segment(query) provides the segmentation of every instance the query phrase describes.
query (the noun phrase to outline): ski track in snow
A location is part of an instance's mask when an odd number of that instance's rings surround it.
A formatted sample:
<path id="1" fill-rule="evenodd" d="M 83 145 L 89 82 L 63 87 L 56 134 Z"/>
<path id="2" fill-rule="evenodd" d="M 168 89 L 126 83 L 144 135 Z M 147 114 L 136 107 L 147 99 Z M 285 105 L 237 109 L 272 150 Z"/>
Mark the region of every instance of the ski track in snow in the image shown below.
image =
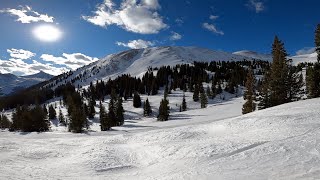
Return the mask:
<path id="1" fill-rule="evenodd" d="M 134 118 L 128 119 L 124 127 L 116 127 L 113 131 L 105 132 L 92 131 L 82 134 L 74 134 L 62 131 L 57 131 L 42 133 L 15 133 L 4 131 L 0 132 L 0 179 L 317 179 L 320 175 L 320 144 L 320 126 L 319 99 L 307 100 L 283 105 L 240 116 L 243 98 L 232 98 L 228 101 L 209 105 L 208 109 L 193 109 L 190 101 L 190 111 L 180 112 L 174 111 L 171 115 L 171 120 L 164 122 L 158 122 L 153 118 Z M 132 110 L 131 114 L 138 113 L 140 109 Z M 170 103 L 174 104 L 176 99 L 170 99 Z M 94 124 L 93 130 L 98 125 Z"/>

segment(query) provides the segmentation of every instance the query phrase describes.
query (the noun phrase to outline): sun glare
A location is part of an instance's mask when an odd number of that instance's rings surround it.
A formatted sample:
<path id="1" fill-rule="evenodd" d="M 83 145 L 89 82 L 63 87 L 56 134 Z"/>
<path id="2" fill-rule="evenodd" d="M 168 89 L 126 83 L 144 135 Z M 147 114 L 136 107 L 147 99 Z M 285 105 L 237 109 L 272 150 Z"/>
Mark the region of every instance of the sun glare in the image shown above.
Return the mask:
<path id="1" fill-rule="evenodd" d="M 56 27 L 52 25 L 42 25 L 35 27 L 33 31 L 33 35 L 38 39 L 42 41 L 49 42 L 53 42 L 57 41 L 61 38 L 62 34 L 62 32 Z"/>

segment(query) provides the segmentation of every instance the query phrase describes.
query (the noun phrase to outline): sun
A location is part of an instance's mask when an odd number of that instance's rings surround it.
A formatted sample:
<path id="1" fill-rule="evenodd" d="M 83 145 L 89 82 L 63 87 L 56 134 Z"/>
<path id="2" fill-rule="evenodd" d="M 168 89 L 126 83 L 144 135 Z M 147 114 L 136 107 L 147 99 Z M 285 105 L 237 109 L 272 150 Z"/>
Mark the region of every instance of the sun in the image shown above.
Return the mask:
<path id="1" fill-rule="evenodd" d="M 62 36 L 62 31 L 56 27 L 52 25 L 41 25 L 36 27 L 35 27 L 33 31 L 33 35 L 38 39 L 42 41 L 49 42 L 54 42 L 59 40 Z"/>

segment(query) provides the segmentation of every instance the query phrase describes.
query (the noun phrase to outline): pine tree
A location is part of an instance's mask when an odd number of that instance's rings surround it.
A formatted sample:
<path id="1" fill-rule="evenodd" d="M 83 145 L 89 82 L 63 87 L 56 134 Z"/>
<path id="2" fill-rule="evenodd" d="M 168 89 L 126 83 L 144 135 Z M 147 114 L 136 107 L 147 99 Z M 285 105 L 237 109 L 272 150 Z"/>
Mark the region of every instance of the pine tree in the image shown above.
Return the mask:
<path id="1" fill-rule="evenodd" d="M 201 92 L 200 96 L 200 100 L 201 108 L 206 108 L 208 103 L 208 99 L 206 93 L 202 92 Z"/>
<path id="2" fill-rule="evenodd" d="M 48 110 L 45 104 L 43 106 L 44 113 L 47 115 L 48 115 Z"/>
<path id="3" fill-rule="evenodd" d="M 49 109 L 49 119 L 51 119 L 51 120 L 56 118 L 56 112 L 52 104 L 51 106 L 50 104 Z"/>
<path id="4" fill-rule="evenodd" d="M 113 126 L 117 126 L 117 120 L 115 110 L 116 112 L 116 108 L 115 108 L 117 96 L 114 89 L 113 89 L 111 93 L 109 104 L 108 111 L 108 117 L 110 122 L 110 126 L 113 127 Z"/>
<path id="5" fill-rule="evenodd" d="M 145 118 L 146 116 L 150 116 L 152 112 L 152 111 L 148 98 L 147 99 L 144 103 L 144 114 Z"/>
<path id="6" fill-rule="evenodd" d="M 163 99 L 162 99 L 160 103 L 159 110 L 158 121 L 167 121 L 169 118 L 169 101 L 165 98 Z"/>
<path id="7" fill-rule="evenodd" d="M 291 101 L 297 101 L 301 99 L 303 95 L 303 88 L 304 84 L 303 79 L 303 75 L 300 73 L 295 72 L 295 68 L 291 67 L 290 66 L 289 73 L 289 77 L 290 77 L 288 81 L 288 86 L 289 90 L 288 99 Z"/>
<path id="8" fill-rule="evenodd" d="M 69 130 L 70 132 L 79 133 L 83 132 L 83 128 L 87 126 L 87 121 L 86 116 L 82 108 L 77 105 L 73 105 L 68 107 L 71 108 L 69 116 L 70 121 L 69 126 Z"/>
<path id="9" fill-rule="evenodd" d="M 258 108 L 259 110 L 268 108 L 272 106 L 270 100 L 270 95 L 271 93 L 269 89 L 270 75 L 269 71 L 268 73 L 267 71 L 264 76 L 264 77 L 260 92 L 259 93 L 260 95 L 258 99 L 260 101 L 258 105 Z"/>
<path id="10" fill-rule="evenodd" d="M 185 94 L 183 94 L 183 98 L 181 107 L 181 111 L 186 111 L 187 110 L 187 106 L 185 96 Z"/>
<path id="11" fill-rule="evenodd" d="M 279 40 L 277 36 L 276 36 L 273 43 L 272 48 L 272 52 L 273 60 L 270 71 L 266 74 L 266 78 L 264 80 L 262 89 L 261 94 L 261 98 L 259 106 L 259 109 L 264 108 L 270 107 L 278 105 L 296 100 L 299 96 L 300 90 L 302 86 L 302 80 L 300 75 L 295 72 L 291 64 L 291 60 L 286 59 L 287 54 L 284 48 L 284 44 Z"/>
<path id="12" fill-rule="evenodd" d="M 308 95 L 308 98 L 313 98 L 320 97 L 320 62 L 319 64 L 318 62 L 314 64 L 312 68 L 312 66 L 308 66 L 307 68 L 306 77 L 306 83 Z"/>
<path id="13" fill-rule="evenodd" d="M 106 131 L 111 129 L 111 124 L 110 120 L 108 116 L 108 112 L 107 114 L 104 106 L 103 106 L 101 102 L 100 103 L 100 114 L 99 112 L 100 116 L 100 123 L 101 131 Z"/>
<path id="14" fill-rule="evenodd" d="M 206 89 L 207 97 L 212 97 L 212 93 L 210 87 L 208 85 Z"/>
<path id="15" fill-rule="evenodd" d="M 246 81 L 245 88 L 246 88 L 244 92 L 244 100 L 246 100 L 245 104 L 243 105 L 242 112 L 244 114 L 252 112 L 255 110 L 255 105 L 254 101 L 255 97 L 255 78 L 252 69 L 250 69 L 247 75 L 247 79 Z"/>
<path id="16" fill-rule="evenodd" d="M 211 91 L 211 96 L 208 96 L 212 99 L 214 99 L 216 95 L 217 91 L 216 85 L 214 80 L 212 80 Z"/>
<path id="17" fill-rule="evenodd" d="M 23 121 L 22 120 L 22 109 L 20 105 L 18 105 L 12 115 L 12 123 L 10 129 L 8 130 L 13 131 L 21 130 Z"/>
<path id="18" fill-rule="evenodd" d="M 140 96 L 136 91 L 134 94 L 133 101 L 133 105 L 136 109 L 137 108 L 141 107 L 141 100 Z"/>
<path id="19" fill-rule="evenodd" d="M 69 125 L 68 128 L 70 132 L 79 133 L 83 132 L 83 129 L 86 127 L 88 130 L 88 121 L 85 112 L 83 102 L 81 95 L 77 92 L 75 92 L 67 96 L 68 116 L 69 117 L 68 124 Z"/>
<path id="20" fill-rule="evenodd" d="M 116 113 L 117 125 L 120 126 L 124 124 L 124 109 L 122 104 L 123 102 L 122 98 L 119 96 L 117 102 Z"/>
<path id="21" fill-rule="evenodd" d="M 6 117 L 3 113 L 3 115 L 0 115 L 0 129 L 9 129 L 10 128 L 12 123 L 11 123 L 7 117 L 7 115 Z"/>
<path id="22" fill-rule="evenodd" d="M 58 120 L 59 118 L 59 123 L 64 126 L 68 125 L 67 124 L 64 116 L 62 112 L 61 108 L 59 108 L 59 115 Z"/>
<path id="23" fill-rule="evenodd" d="M 287 54 L 284 48 L 284 44 L 279 40 L 277 36 L 276 36 L 274 40 L 274 42 L 272 46 L 272 51 L 273 61 L 271 67 L 270 80 L 269 84 L 269 88 L 271 92 L 270 97 L 270 102 L 272 106 L 274 106 L 282 104 L 288 102 L 287 96 L 288 94 L 288 88 L 287 86 L 288 82 L 289 66 L 288 62 L 286 58 Z"/>
<path id="24" fill-rule="evenodd" d="M 50 124 L 48 120 L 47 119 L 47 115 L 45 113 L 44 109 L 38 104 L 37 104 L 34 109 L 32 109 L 30 113 L 32 117 L 33 121 L 31 121 L 35 124 L 33 124 L 33 128 L 29 130 L 34 131 L 41 132 L 48 131 L 50 127 Z"/>
<path id="25" fill-rule="evenodd" d="M 319 64 L 320 62 L 320 24 L 318 24 L 315 32 L 315 44 L 317 55 L 317 60 Z"/>
<path id="26" fill-rule="evenodd" d="M 195 84 L 195 86 L 193 95 L 193 99 L 196 103 L 197 102 L 199 101 L 199 97 L 200 89 L 198 88 L 200 88 L 198 84 Z"/>
<path id="27" fill-rule="evenodd" d="M 93 119 L 95 115 L 96 111 L 95 113 L 95 107 L 96 103 L 94 99 L 92 98 L 90 98 L 88 110 L 88 115 L 89 119 Z"/>
<path id="28" fill-rule="evenodd" d="M 221 93 L 222 93 L 222 88 L 220 82 L 218 85 L 218 89 L 217 87 L 215 95 L 216 94 L 217 95 Z"/>

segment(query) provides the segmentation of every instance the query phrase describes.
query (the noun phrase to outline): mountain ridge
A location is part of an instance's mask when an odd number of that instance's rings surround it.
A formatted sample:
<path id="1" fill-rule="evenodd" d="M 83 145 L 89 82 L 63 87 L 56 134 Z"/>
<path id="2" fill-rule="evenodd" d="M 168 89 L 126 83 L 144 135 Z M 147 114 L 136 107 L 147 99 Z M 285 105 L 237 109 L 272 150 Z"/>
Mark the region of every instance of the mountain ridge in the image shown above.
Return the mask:
<path id="1" fill-rule="evenodd" d="M 41 72 L 35 74 L 24 76 L 17 76 L 13 74 L 9 73 L 3 74 L 0 73 L 0 89 L 1 89 L 3 94 L 6 95 L 10 94 L 23 89 L 27 88 L 31 86 L 42 82 L 50 79 L 55 76 L 49 74 L 42 71 L 39 71 Z"/>

